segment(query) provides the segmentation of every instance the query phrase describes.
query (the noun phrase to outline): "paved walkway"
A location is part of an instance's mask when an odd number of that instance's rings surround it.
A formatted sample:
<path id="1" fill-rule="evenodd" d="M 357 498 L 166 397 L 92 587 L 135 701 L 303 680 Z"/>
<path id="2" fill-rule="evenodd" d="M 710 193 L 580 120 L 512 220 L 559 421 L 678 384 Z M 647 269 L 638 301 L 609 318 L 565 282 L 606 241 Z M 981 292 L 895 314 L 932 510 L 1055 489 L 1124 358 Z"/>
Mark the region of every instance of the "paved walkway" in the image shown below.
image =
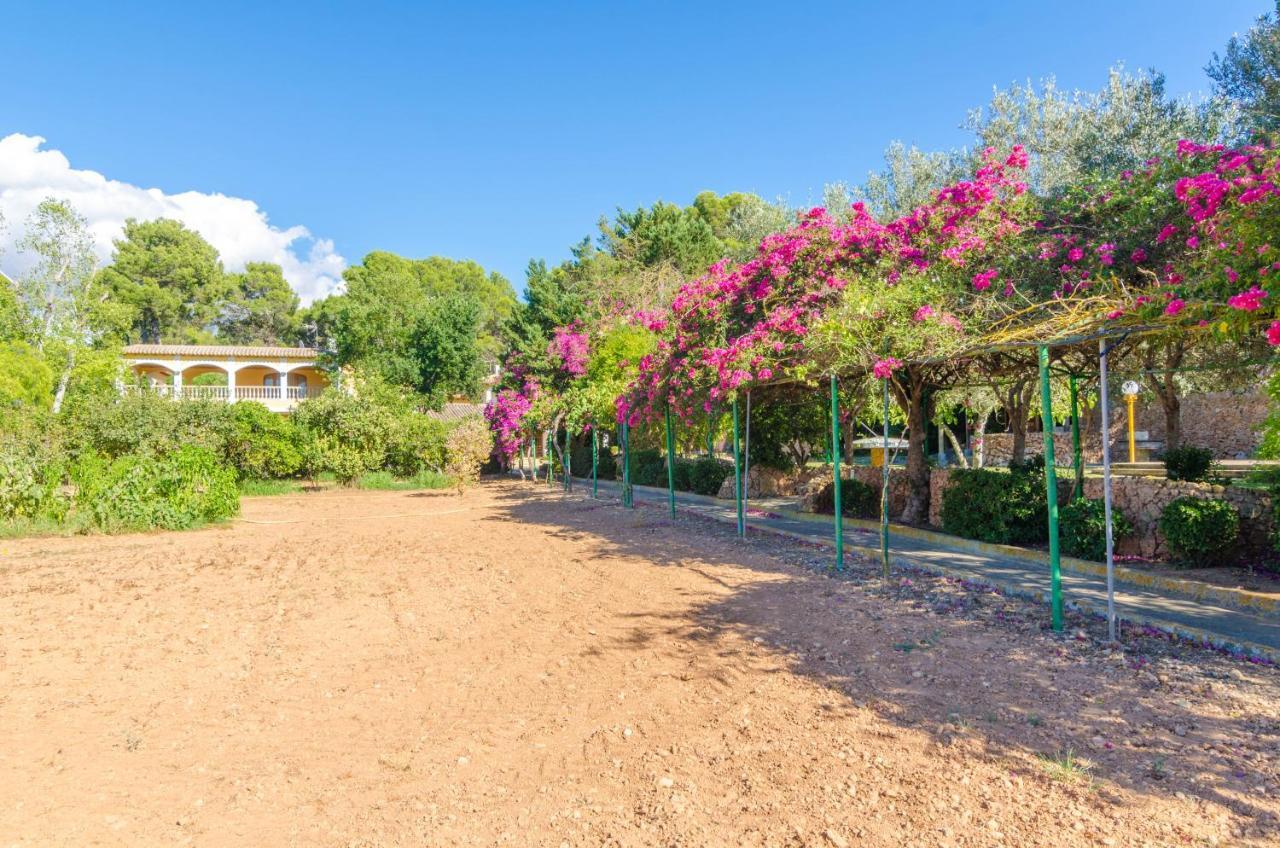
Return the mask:
<path id="1" fill-rule="evenodd" d="M 1228 606 L 1116 581 L 1115 606 L 1122 621 L 1148 624 L 1196 638 L 1242 647 L 1280 661 L 1280 617 L 1240 610 Z M 987 554 L 890 533 L 891 562 L 978 579 L 1020 595 L 1047 599 L 1049 587 L 1048 566 L 1039 561 L 1001 554 Z M 794 508 L 794 500 L 782 498 L 750 500 L 749 509 L 772 514 L 748 516 L 748 527 L 834 547 L 832 521 L 781 516 L 775 513 Z M 1062 589 L 1065 603 L 1102 614 L 1106 608 L 1106 582 L 1102 576 L 1062 570 Z M 677 509 L 692 512 L 736 526 L 736 511 L 733 502 L 677 491 Z M 880 559 L 879 532 L 845 524 L 845 552 Z M 635 486 L 635 501 L 666 503 L 668 494 L 665 489 Z M 599 481 L 601 496 L 619 497 L 622 485 L 615 481 Z M 574 492 L 590 494 L 590 480 L 574 479 Z"/>

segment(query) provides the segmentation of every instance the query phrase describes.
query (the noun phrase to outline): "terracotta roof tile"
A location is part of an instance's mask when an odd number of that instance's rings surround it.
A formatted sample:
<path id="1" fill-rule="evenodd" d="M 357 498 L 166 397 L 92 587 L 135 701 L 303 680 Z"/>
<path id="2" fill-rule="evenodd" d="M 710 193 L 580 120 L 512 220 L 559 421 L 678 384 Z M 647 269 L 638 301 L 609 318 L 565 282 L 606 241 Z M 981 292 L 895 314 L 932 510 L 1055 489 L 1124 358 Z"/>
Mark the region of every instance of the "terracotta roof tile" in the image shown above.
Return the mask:
<path id="1" fill-rule="evenodd" d="M 320 351 L 310 348 L 262 346 L 205 345 L 135 344 L 123 347 L 123 356 L 130 357 L 219 357 L 281 359 L 316 359 Z"/>

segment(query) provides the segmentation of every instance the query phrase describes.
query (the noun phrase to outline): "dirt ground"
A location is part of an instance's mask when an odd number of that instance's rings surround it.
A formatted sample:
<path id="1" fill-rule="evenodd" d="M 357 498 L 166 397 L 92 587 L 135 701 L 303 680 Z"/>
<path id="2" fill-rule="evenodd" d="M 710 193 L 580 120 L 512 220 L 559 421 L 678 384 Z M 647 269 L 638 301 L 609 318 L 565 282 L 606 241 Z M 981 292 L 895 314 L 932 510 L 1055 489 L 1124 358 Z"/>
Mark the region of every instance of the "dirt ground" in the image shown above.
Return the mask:
<path id="1" fill-rule="evenodd" d="M 467 494 L 348 492 L 246 499 L 242 521 L 191 533 L 0 541 L 0 846 L 455 846 L 1176 846 L 1280 844 L 1280 671 L 1140 637 L 1123 653 L 1097 645 L 1093 623 L 1063 637 L 1042 630 L 1043 611 L 975 587 L 923 577 L 833 579 L 812 569 L 829 555 L 769 537 L 741 542 L 724 525 L 572 497 L 516 482 L 489 482 Z"/>

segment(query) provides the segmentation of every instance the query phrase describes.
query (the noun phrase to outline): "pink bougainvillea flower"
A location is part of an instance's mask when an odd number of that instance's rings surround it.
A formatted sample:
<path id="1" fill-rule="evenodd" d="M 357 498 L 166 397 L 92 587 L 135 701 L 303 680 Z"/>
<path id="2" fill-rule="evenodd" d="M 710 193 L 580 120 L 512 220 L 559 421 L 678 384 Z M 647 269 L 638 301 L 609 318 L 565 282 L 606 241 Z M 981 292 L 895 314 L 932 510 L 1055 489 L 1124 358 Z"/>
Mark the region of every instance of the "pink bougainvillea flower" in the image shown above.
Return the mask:
<path id="1" fill-rule="evenodd" d="M 989 288 L 994 280 L 998 277 L 998 269 L 991 268 L 974 274 L 972 278 L 973 288 L 978 291 L 983 291 Z"/>
<path id="2" fill-rule="evenodd" d="M 1185 301 L 1179 298 L 1174 298 L 1168 302 L 1164 310 L 1164 313 L 1169 316 L 1174 316 L 1180 313 L 1185 307 Z"/>
<path id="3" fill-rule="evenodd" d="M 1133 250 L 1130 255 L 1130 260 L 1135 264 L 1140 264 L 1146 261 L 1148 257 L 1147 252 L 1142 248 L 1140 247 Z"/>
<path id="4" fill-rule="evenodd" d="M 886 379 L 890 377 L 894 371 L 902 366 L 902 362 L 892 356 L 878 360 L 873 367 L 873 375 L 878 379 Z"/>
<path id="5" fill-rule="evenodd" d="M 1255 285 L 1248 290 L 1232 296 L 1228 301 L 1229 306 L 1238 310 L 1251 312 L 1261 308 L 1262 300 L 1268 297 L 1268 293 Z"/>
<path id="6" fill-rule="evenodd" d="M 1223 271 L 1230 282 L 1234 283 L 1238 281 L 1239 275 L 1232 267 L 1228 266 Z"/>
<path id="7" fill-rule="evenodd" d="M 932 317 L 935 313 L 931 305 L 925 304 L 918 308 L 914 314 L 913 319 L 914 321 L 919 322 L 925 321 Z"/>
<path id="8" fill-rule="evenodd" d="M 1269 326 L 1266 333 L 1268 343 L 1273 346 L 1280 346 L 1280 320 L 1274 320 Z"/>

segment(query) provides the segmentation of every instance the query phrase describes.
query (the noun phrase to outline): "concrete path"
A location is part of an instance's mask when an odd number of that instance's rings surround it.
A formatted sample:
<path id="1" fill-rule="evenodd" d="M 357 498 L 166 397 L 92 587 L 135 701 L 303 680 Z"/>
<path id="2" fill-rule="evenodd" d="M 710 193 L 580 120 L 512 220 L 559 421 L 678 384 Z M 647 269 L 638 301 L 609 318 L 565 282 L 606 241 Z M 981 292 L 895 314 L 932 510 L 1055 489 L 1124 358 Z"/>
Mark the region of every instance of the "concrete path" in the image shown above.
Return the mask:
<path id="1" fill-rule="evenodd" d="M 1115 585 L 1115 605 L 1122 622 L 1148 624 L 1196 639 L 1244 649 L 1280 661 L 1280 616 L 1245 611 L 1221 604 L 1117 581 Z M 1042 562 L 1004 554 L 982 553 L 913 538 L 890 532 L 890 562 L 984 581 L 1010 592 L 1047 601 L 1049 589 L 1048 566 Z M 749 509 L 771 515 L 748 515 L 748 525 L 752 530 L 776 533 L 834 548 L 834 529 L 831 517 L 799 518 L 776 514 L 795 508 L 792 498 L 750 500 Z M 1062 589 L 1065 603 L 1100 614 L 1106 614 L 1106 582 L 1102 576 L 1062 570 Z M 737 526 L 734 502 L 677 491 L 677 508 Z M 845 524 L 846 555 L 863 555 L 878 561 L 880 554 L 879 532 Z M 665 489 L 635 486 L 635 501 L 665 505 L 669 494 Z M 600 496 L 619 497 L 622 488 L 619 481 L 599 481 Z M 590 495 L 591 481 L 575 479 L 574 492 Z"/>

